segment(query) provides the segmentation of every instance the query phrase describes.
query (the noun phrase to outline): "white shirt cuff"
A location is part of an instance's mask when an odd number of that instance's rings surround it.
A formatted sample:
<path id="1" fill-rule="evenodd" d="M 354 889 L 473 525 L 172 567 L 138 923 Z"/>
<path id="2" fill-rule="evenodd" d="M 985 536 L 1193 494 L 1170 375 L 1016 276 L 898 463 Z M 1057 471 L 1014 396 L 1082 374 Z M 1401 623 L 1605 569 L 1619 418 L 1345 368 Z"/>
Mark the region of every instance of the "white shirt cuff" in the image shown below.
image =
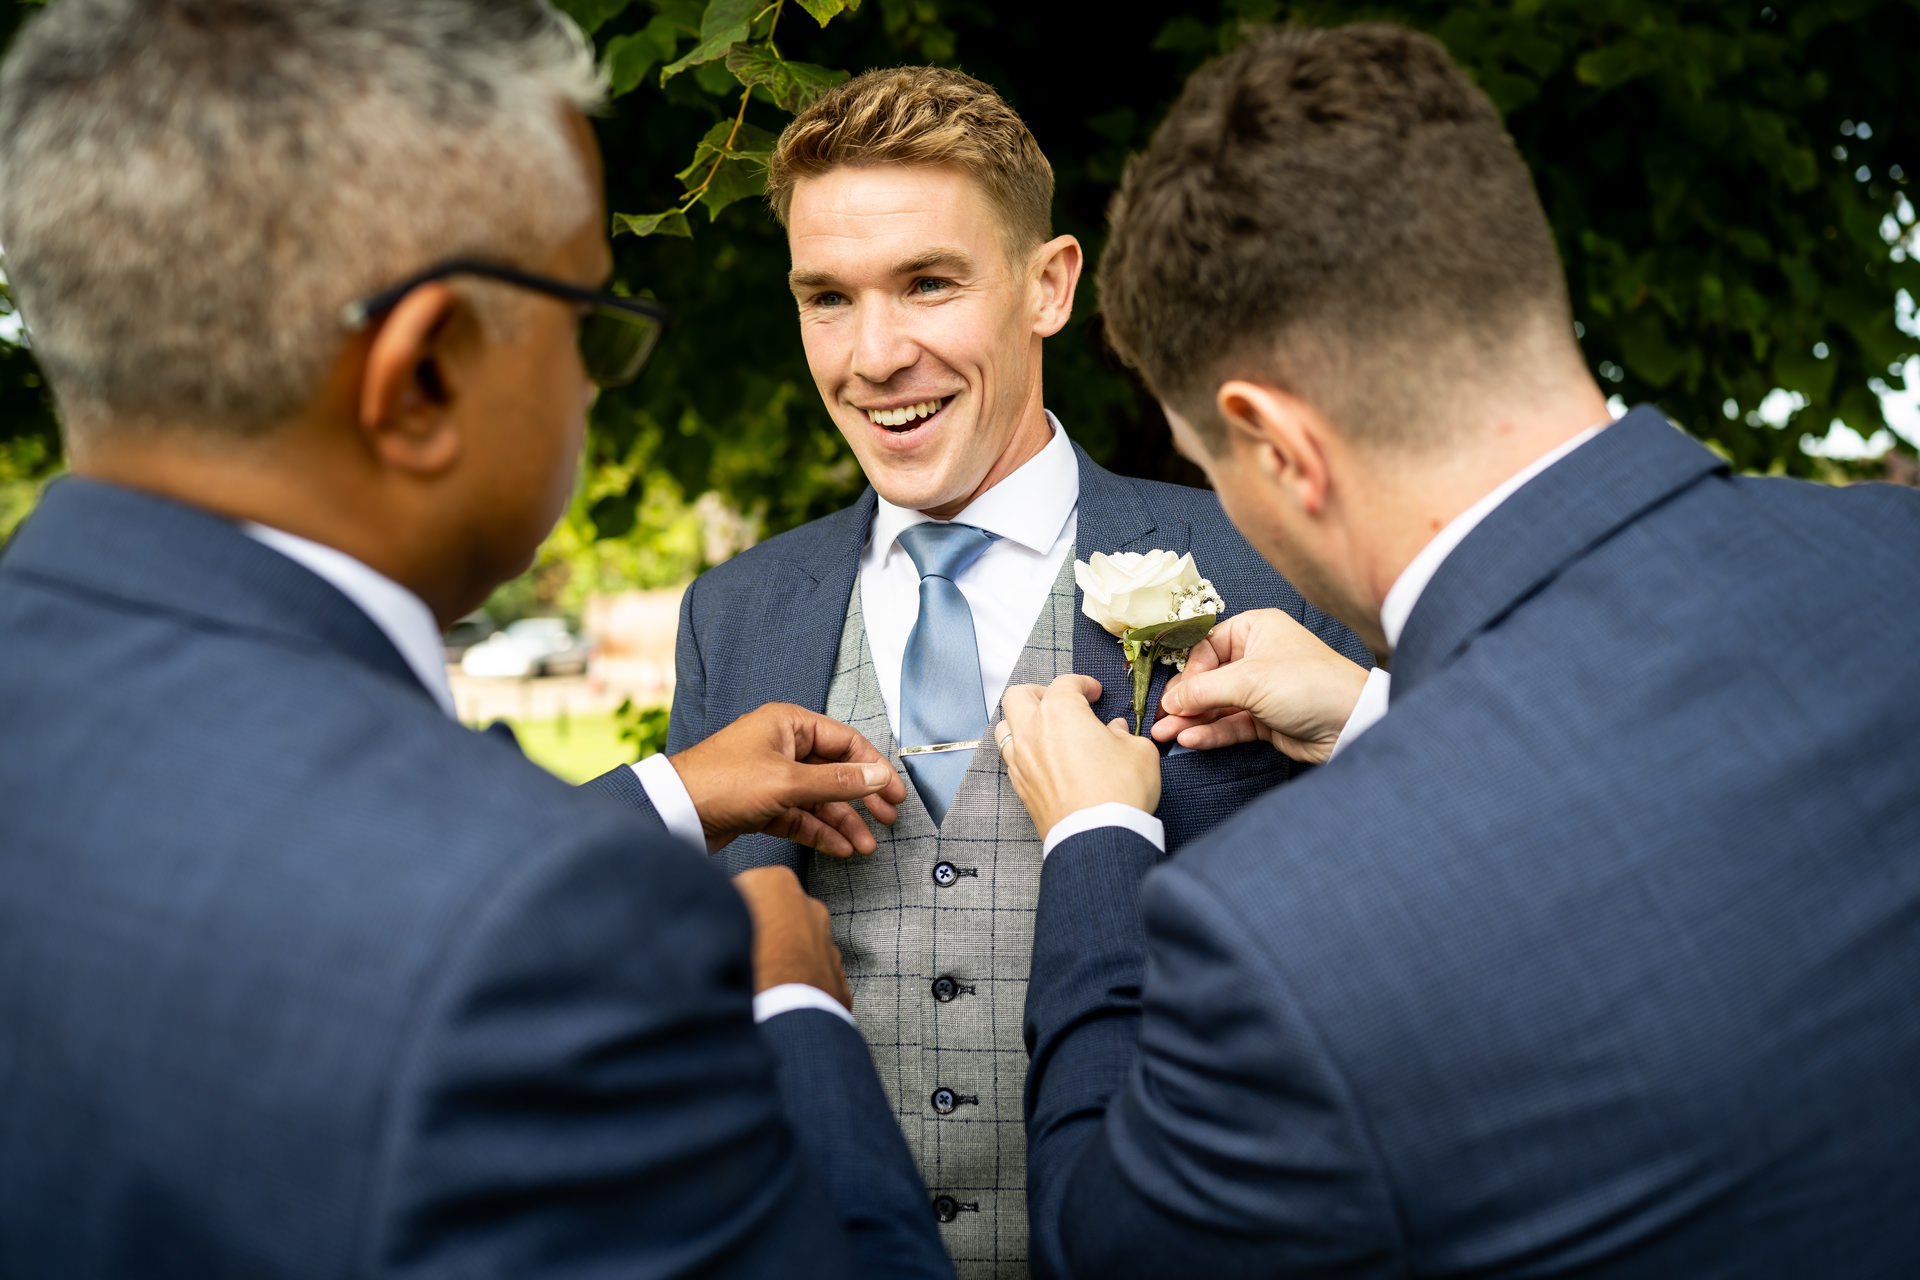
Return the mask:
<path id="1" fill-rule="evenodd" d="M 666 754 L 655 754 L 631 766 L 654 808 L 669 832 L 704 855 L 708 852 L 703 825 L 689 793 Z"/>
<path id="2" fill-rule="evenodd" d="M 1335 757 L 1346 747 L 1385 715 L 1387 711 L 1391 677 L 1388 672 L 1376 667 L 1371 670 L 1345 725 L 1336 740 L 1329 758 Z"/>
<path id="3" fill-rule="evenodd" d="M 1105 827 L 1120 827 L 1133 831 L 1164 852 L 1165 848 L 1164 824 L 1158 818 L 1134 807 L 1120 802 L 1107 802 L 1076 811 L 1059 820 L 1048 832 L 1043 843 L 1043 860 L 1058 844 L 1075 835 Z"/>
<path id="4" fill-rule="evenodd" d="M 770 988 L 755 995 L 753 1002 L 753 1012 L 756 1023 L 764 1022 L 783 1013 L 806 1009 L 818 1009 L 832 1013 L 846 1021 L 850 1025 L 855 1025 L 851 1013 L 835 999 L 819 988 L 804 983 L 785 983 Z"/>

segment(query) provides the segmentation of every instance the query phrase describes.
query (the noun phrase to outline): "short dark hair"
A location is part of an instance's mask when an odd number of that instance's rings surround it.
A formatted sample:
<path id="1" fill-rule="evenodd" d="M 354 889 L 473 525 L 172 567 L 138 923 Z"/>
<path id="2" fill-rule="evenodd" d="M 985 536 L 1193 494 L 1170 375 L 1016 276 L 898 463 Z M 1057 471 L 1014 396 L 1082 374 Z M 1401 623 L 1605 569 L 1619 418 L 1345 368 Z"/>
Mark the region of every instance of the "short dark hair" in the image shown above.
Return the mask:
<path id="1" fill-rule="evenodd" d="M 1109 340 L 1156 392 L 1213 443 L 1220 428 L 1211 397 L 1222 379 L 1247 377 L 1278 384 L 1315 404 L 1356 439 L 1406 444 L 1421 440 L 1420 398 L 1446 394 L 1429 380 L 1451 369 L 1484 377 L 1503 350 L 1549 323 L 1574 342 L 1561 262 L 1529 173 L 1492 103 L 1428 36 L 1390 25 L 1365 24 L 1326 29 L 1264 28 L 1193 76 L 1145 151 L 1132 162 L 1110 209 L 1112 236 L 1098 275 Z"/>

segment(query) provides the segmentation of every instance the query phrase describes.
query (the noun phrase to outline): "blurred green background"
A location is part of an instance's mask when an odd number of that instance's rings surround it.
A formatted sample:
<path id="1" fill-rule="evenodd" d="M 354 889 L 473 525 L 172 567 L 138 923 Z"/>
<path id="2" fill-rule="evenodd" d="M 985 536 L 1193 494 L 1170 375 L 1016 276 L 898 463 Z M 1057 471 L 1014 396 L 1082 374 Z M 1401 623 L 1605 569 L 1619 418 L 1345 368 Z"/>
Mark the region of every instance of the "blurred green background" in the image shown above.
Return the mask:
<path id="1" fill-rule="evenodd" d="M 1585 349 L 1603 385 L 1627 403 L 1651 400 L 1743 469 L 1827 479 L 1912 478 L 1920 369 L 1912 180 L 1920 161 L 1909 73 L 1920 38 L 1920 0 L 1832 0 L 1818 5 L 1624 0 L 1413 0 L 1367 5 L 1209 0 L 1178 6 L 993 5 L 956 0 L 558 0 L 597 41 L 618 95 L 597 126 L 606 156 L 619 288 L 668 300 L 681 317 L 642 382 L 598 401 L 578 499 L 527 576 L 502 588 L 489 609 L 499 621 L 542 612 L 579 617 L 591 597 L 679 583 L 740 547 L 846 504 L 863 484 L 808 379 L 785 281 L 785 240 L 760 198 L 766 149 L 793 110 L 850 70 L 914 63 L 952 64 L 997 86 L 1023 115 L 1056 168 L 1056 229 L 1077 234 L 1097 260 L 1111 188 L 1193 67 L 1233 44 L 1246 22 L 1394 20 L 1435 33 L 1500 105 L 1538 180 L 1566 262 Z M 1047 402 L 1095 457 L 1122 472 L 1196 482 L 1139 385 L 1105 350 L 1090 279 L 1075 321 L 1048 347 Z M 23 517 L 60 460 L 55 420 L 20 324 L 0 285 L 0 539 Z M 0 8 L 0 43 L 42 4 L 11 0 Z M 629 747 L 651 742 L 650 731 L 628 712 Z"/>

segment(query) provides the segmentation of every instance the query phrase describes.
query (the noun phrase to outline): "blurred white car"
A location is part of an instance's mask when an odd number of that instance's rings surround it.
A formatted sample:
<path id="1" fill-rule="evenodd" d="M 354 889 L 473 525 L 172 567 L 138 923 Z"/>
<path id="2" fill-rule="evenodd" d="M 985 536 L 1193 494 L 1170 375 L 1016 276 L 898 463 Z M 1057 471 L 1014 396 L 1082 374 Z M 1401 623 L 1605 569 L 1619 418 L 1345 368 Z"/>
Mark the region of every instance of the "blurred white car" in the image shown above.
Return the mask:
<path id="1" fill-rule="evenodd" d="M 592 643 L 572 633 L 562 618 L 530 618 L 517 621 L 469 648 L 460 661 L 461 671 L 470 676 L 497 678 L 523 678 L 548 675 L 585 673 Z"/>

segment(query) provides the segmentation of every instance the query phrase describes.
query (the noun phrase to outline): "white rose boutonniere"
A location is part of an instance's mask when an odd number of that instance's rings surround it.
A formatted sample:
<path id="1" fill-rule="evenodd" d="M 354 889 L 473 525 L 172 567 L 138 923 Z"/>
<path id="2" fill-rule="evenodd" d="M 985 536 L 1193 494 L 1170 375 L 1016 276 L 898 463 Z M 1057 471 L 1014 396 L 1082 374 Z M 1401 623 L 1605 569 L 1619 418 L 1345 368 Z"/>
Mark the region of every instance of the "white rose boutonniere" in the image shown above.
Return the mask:
<path id="1" fill-rule="evenodd" d="M 1134 732 L 1140 733 L 1153 663 L 1157 660 L 1183 670 L 1189 650 L 1209 633 L 1224 602 L 1209 580 L 1201 577 L 1190 554 L 1155 549 L 1147 552 L 1093 553 L 1088 561 L 1075 561 L 1075 579 L 1083 594 L 1083 613 L 1120 641 L 1134 682 Z"/>

